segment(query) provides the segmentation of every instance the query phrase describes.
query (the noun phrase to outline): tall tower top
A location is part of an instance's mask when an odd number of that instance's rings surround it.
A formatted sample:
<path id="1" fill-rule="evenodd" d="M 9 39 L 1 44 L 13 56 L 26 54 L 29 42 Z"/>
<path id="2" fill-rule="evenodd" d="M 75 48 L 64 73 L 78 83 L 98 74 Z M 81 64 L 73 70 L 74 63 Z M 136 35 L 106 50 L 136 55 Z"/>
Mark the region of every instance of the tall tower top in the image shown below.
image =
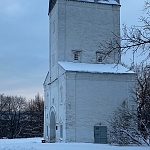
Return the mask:
<path id="1" fill-rule="evenodd" d="M 68 1 L 74 1 L 79 2 L 92 3 L 106 4 L 116 5 L 120 5 L 120 0 L 65 0 Z M 49 15 L 54 6 L 57 0 L 49 0 L 49 9 L 48 13 Z"/>
<path id="2" fill-rule="evenodd" d="M 50 65 L 51 73 L 55 72 L 57 75 L 58 62 L 62 61 L 78 63 L 82 63 L 95 64 L 95 63 L 108 64 L 117 63 L 121 61 L 120 52 L 119 48 L 115 50 L 115 51 L 108 55 L 110 49 L 105 48 L 109 46 L 108 43 L 110 41 L 114 41 L 114 45 L 116 39 L 119 44 L 120 40 L 120 4 L 113 0 L 106 1 L 102 0 L 97 2 L 93 0 L 50 0 L 50 10 L 49 14 L 50 30 Z"/>
<path id="3" fill-rule="evenodd" d="M 119 4 L 120 2 L 120 0 L 73 0 L 76 1 L 80 1 L 89 2 L 100 3 L 113 4 Z"/>

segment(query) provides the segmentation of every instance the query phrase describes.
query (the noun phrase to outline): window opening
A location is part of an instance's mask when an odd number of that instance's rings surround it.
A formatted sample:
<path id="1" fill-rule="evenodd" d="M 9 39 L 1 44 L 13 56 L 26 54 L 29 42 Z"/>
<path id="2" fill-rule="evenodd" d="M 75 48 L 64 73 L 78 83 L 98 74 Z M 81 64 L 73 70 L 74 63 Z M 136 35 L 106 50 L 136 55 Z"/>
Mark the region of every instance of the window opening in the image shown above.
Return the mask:
<path id="1" fill-rule="evenodd" d="M 60 138 L 63 138 L 63 125 L 60 125 Z"/>
<path id="2" fill-rule="evenodd" d="M 103 57 L 102 56 L 98 56 L 98 57 L 97 61 L 100 62 L 104 61 L 103 60 Z"/>
<path id="3" fill-rule="evenodd" d="M 96 55 L 97 63 L 102 63 L 104 59 L 104 54 L 100 52 L 97 52 Z"/>
<path id="4" fill-rule="evenodd" d="M 47 127 L 47 137 L 48 135 L 48 125 Z"/>
<path id="5" fill-rule="evenodd" d="M 55 31 L 55 21 L 53 21 L 53 34 Z"/>
<path id="6" fill-rule="evenodd" d="M 81 60 L 81 52 L 79 51 L 74 51 L 73 49 L 73 58 L 74 62 L 80 62 Z"/>
<path id="7" fill-rule="evenodd" d="M 78 60 L 79 58 L 79 54 L 80 53 L 76 52 L 74 54 L 74 60 Z"/>
<path id="8" fill-rule="evenodd" d="M 61 94 L 60 92 L 61 96 L 60 98 L 61 98 L 60 102 L 62 105 L 63 99 L 63 87 L 61 87 L 60 90 Z"/>
<path id="9" fill-rule="evenodd" d="M 55 55 L 53 53 L 52 58 L 52 66 L 56 65 L 55 64 Z"/>

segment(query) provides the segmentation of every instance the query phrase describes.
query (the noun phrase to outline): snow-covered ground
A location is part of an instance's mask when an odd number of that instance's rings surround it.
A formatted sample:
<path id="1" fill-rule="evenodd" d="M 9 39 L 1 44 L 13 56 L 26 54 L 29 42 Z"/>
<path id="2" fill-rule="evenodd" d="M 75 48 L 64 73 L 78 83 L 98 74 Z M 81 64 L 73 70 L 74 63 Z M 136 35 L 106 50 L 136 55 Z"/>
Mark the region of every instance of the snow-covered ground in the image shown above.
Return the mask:
<path id="1" fill-rule="evenodd" d="M 30 139 L 0 139 L 0 150 L 150 150 L 150 147 L 139 146 L 126 146 L 128 147 L 120 146 L 112 146 L 103 144 L 99 144 L 83 143 L 41 143 L 42 138 L 32 138 Z"/>

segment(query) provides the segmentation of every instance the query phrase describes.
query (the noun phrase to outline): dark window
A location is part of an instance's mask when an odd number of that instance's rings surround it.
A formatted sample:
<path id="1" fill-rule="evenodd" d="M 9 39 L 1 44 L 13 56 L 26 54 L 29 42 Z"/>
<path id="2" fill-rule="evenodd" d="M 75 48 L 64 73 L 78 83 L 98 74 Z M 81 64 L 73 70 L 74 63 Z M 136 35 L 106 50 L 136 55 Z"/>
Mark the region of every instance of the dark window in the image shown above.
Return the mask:
<path id="1" fill-rule="evenodd" d="M 76 52 L 74 54 L 74 60 L 78 60 L 79 58 L 79 54 L 80 53 Z"/>
<path id="2" fill-rule="evenodd" d="M 63 125 L 60 125 L 60 138 L 63 138 Z"/>
<path id="3" fill-rule="evenodd" d="M 47 127 L 47 137 L 48 135 L 48 125 Z"/>
<path id="4" fill-rule="evenodd" d="M 104 59 L 104 54 L 100 52 L 97 52 L 96 55 L 96 59 L 97 63 L 102 63 Z"/>
<path id="5" fill-rule="evenodd" d="M 58 126 L 56 126 L 56 130 L 58 130 Z"/>
<path id="6" fill-rule="evenodd" d="M 102 62 L 103 60 L 103 58 L 100 54 L 97 59 L 98 62 Z"/>
<path id="7" fill-rule="evenodd" d="M 73 61 L 76 62 L 80 62 L 81 60 L 81 51 L 76 50 L 78 51 L 74 50 L 73 50 Z"/>

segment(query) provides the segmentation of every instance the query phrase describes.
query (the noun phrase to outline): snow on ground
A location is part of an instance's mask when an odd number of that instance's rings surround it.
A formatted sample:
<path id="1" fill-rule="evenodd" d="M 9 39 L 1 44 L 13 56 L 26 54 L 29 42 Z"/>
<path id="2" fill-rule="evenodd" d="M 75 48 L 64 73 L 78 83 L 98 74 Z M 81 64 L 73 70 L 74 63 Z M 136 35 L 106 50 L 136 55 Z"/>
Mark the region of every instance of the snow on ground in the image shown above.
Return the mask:
<path id="1" fill-rule="evenodd" d="M 101 144 L 83 143 L 43 143 L 41 142 L 42 138 L 29 138 L 25 139 L 0 139 L 0 150 L 150 150 L 150 147 L 138 146 L 119 146 L 112 146 L 105 144 Z"/>

